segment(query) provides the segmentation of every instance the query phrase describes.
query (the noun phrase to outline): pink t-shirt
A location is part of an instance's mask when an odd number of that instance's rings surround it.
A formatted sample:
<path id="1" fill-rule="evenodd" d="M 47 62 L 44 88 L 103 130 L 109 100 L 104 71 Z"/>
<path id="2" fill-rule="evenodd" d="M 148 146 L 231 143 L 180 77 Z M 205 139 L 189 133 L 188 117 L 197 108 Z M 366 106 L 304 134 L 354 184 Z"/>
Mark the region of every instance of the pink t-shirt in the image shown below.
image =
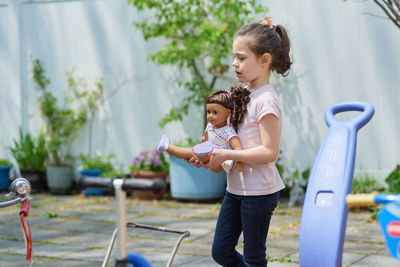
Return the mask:
<path id="1" fill-rule="evenodd" d="M 250 95 L 250 100 L 247 106 L 247 111 L 242 122 L 238 126 L 238 136 L 243 149 L 247 149 L 261 145 L 261 138 L 259 122 L 265 115 L 272 114 L 279 119 L 279 125 L 281 125 L 281 107 L 276 93 L 272 86 L 268 84 L 254 91 Z M 233 170 L 228 174 L 227 185 L 227 191 L 236 195 L 265 195 L 277 192 L 285 187 L 274 162 L 264 164 L 249 164 L 243 163 L 243 173 Z"/>

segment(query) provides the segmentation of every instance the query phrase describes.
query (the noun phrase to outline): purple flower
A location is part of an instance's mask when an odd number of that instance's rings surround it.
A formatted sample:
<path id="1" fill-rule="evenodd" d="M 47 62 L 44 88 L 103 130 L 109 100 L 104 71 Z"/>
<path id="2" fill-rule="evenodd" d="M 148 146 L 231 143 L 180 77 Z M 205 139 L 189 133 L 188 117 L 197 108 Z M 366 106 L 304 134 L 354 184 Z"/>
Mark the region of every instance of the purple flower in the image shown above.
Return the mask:
<path id="1" fill-rule="evenodd" d="M 163 157 L 163 155 L 157 150 L 159 149 L 155 149 L 153 150 L 140 152 L 139 155 L 134 158 L 132 162 L 132 167 L 137 170 L 137 169 L 148 170 L 159 171 L 168 170 L 168 164 Z"/>

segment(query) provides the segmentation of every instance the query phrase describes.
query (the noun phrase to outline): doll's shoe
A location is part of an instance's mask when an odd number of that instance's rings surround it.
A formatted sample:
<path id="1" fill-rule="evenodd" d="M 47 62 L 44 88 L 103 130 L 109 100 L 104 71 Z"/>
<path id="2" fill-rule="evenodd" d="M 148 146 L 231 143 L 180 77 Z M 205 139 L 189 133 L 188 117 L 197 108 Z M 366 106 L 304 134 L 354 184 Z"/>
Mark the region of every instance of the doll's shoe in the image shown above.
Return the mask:
<path id="1" fill-rule="evenodd" d="M 233 165 L 234 165 L 234 161 L 232 160 L 227 160 L 221 164 L 222 167 L 227 174 L 229 174 L 232 169 Z"/>
<path id="2" fill-rule="evenodd" d="M 205 142 L 195 145 L 192 149 L 193 152 L 198 158 L 202 163 L 207 163 L 210 158 L 209 154 L 213 151 L 214 147 L 213 143 L 210 141 L 205 141 Z"/>
<path id="3" fill-rule="evenodd" d="M 214 147 L 212 142 L 210 141 L 205 141 L 205 142 L 195 145 L 192 149 L 193 153 L 197 155 L 198 156 L 204 156 L 209 154 L 213 151 Z"/>
<path id="4" fill-rule="evenodd" d="M 161 139 L 158 146 L 158 150 L 159 152 L 166 151 L 167 151 L 170 143 L 168 137 L 164 135 L 161 138 Z"/>

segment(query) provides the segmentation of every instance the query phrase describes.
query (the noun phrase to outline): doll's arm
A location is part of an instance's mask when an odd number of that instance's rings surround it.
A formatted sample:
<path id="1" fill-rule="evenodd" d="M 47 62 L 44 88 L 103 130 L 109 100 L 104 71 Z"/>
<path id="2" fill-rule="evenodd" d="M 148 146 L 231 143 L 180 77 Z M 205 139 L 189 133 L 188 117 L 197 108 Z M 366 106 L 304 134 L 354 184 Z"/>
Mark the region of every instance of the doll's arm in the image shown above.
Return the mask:
<path id="1" fill-rule="evenodd" d="M 231 138 L 230 139 L 229 141 L 231 146 L 233 150 L 242 150 L 242 148 L 239 138 L 236 136 L 235 136 Z"/>
<path id="2" fill-rule="evenodd" d="M 229 141 L 233 150 L 242 150 L 242 147 L 239 139 L 236 135 L 229 140 Z M 235 164 L 233 168 L 238 171 L 243 171 L 243 164 L 240 162 L 235 162 Z"/>
<path id="3" fill-rule="evenodd" d="M 208 140 L 208 134 L 207 129 L 206 129 L 203 136 L 201 141 L 202 143 Z"/>

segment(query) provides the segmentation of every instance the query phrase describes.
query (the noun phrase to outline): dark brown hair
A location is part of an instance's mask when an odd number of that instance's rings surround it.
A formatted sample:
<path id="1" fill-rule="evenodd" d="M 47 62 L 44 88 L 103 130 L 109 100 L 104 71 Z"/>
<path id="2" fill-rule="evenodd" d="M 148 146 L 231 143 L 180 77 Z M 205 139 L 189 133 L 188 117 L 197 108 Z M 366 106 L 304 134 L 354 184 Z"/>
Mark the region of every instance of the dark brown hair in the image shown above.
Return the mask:
<path id="1" fill-rule="evenodd" d="M 239 29 L 235 35 L 235 38 L 239 36 L 246 37 L 250 37 L 248 46 L 249 45 L 250 50 L 258 57 L 261 56 L 265 53 L 271 54 L 272 60 L 271 69 L 276 71 L 279 74 L 286 76 L 289 69 L 292 63 L 289 56 L 290 48 L 290 42 L 289 38 L 285 29 L 282 25 L 271 26 L 258 23 L 251 23 L 253 24 L 248 24 Z"/>
<path id="2" fill-rule="evenodd" d="M 241 85 L 233 85 L 230 90 L 230 92 L 223 90 L 219 90 L 215 91 L 209 95 L 206 99 L 206 104 L 220 104 L 226 108 L 231 109 L 231 121 L 234 128 L 237 128 L 238 124 L 243 120 L 244 115 L 247 110 L 246 106 L 250 99 L 250 92 Z M 231 95 L 232 97 L 232 103 L 231 100 Z"/>

